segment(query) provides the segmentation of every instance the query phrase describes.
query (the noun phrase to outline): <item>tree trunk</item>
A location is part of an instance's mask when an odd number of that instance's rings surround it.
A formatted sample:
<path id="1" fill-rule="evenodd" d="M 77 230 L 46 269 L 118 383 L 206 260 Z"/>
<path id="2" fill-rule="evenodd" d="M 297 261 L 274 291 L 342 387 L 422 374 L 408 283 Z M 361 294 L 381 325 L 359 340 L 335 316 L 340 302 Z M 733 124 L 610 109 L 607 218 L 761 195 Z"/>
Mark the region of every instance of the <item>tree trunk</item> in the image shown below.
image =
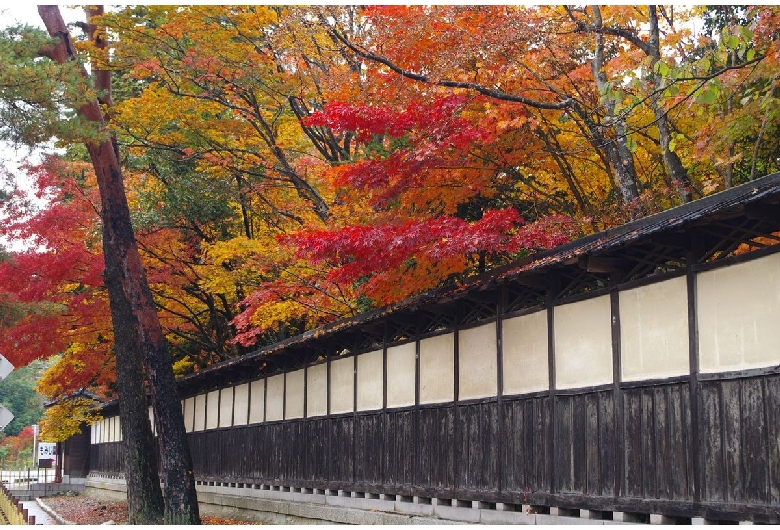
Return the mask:
<path id="1" fill-rule="evenodd" d="M 120 419 L 125 457 L 124 465 L 128 505 L 128 523 L 133 524 L 158 524 L 162 522 L 164 513 L 164 502 L 160 486 L 156 447 L 148 416 L 140 347 L 133 322 L 132 309 L 121 288 L 118 268 L 114 261 L 112 252 L 104 252 L 105 266 L 104 278 L 108 290 L 114 334 L 117 380 L 119 395 Z"/>
<path id="2" fill-rule="evenodd" d="M 118 267 L 112 252 L 104 252 L 105 269 L 104 280 L 108 292 L 114 333 L 114 343 L 121 424 L 125 454 L 124 470 L 127 489 L 128 517 L 129 524 L 160 524 L 164 515 L 164 502 L 160 485 L 156 446 L 147 411 L 147 403 L 140 346 L 133 322 L 134 317 L 130 303 L 121 287 Z M 111 72 L 103 67 L 100 61 L 107 60 L 107 54 L 93 65 L 92 71 L 96 86 L 101 93 L 99 100 L 104 107 L 110 109 L 113 104 L 111 90 Z M 85 7 L 87 18 L 86 33 L 95 46 L 103 52 L 106 47 L 106 41 L 91 22 L 92 17 L 104 14 L 102 5 Z M 118 157 L 116 140 L 112 134 L 112 144 Z M 108 248 L 105 229 L 103 247 Z"/>
<path id="3" fill-rule="evenodd" d="M 648 7 L 649 13 L 650 37 L 648 41 L 646 51 L 651 58 L 651 71 L 653 71 L 654 92 L 650 100 L 650 105 L 653 111 L 656 125 L 659 133 L 659 144 L 665 169 L 676 188 L 678 197 L 681 203 L 690 202 L 692 197 L 692 184 L 689 176 L 678 155 L 670 149 L 671 135 L 667 115 L 664 111 L 661 104 L 661 88 L 663 81 L 663 76 L 655 70 L 655 66 L 660 60 L 660 35 L 656 7 L 652 5 Z"/>
<path id="4" fill-rule="evenodd" d="M 613 97 L 606 95 L 603 98 L 605 110 L 605 122 L 611 123 L 614 134 L 612 139 L 601 133 L 595 128 L 591 127 L 591 131 L 594 136 L 604 138 L 604 149 L 613 171 L 623 200 L 630 213 L 632 219 L 643 216 L 643 209 L 639 201 L 639 195 L 637 183 L 637 176 L 632 153 L 627 144 L 628 130 L 624 117 L 615 114 L 615 101 Z M 599 6 L 593 6 L 596 48 L 592 62 L 592 69 L 599 93 L 607 95 L 607 78 L 604 69 L 604 37 L 602 31 L 602 20 Z"/>
<path id="5" fill-rule="evenodd" d="M 160 324 L 133 233 L 119 162 L 112 142 L 107 138 L 102 140 L 87 139 L 85 143 L 96 175 L 101 197 L 101 217 L 103 221 L 104 252 L 116 267 L 119 286 L 128 302 L 133 319 L 126 324 L 133 328 L 140 347 L 149 385 L 159 440 L 165 493 L 165 524 L 196 524 L 200 522 L 191 457 L 187 443 L 181 407 L 166 341 Z M 38 6 L 38 11 L 50 35 L 60 38 L 46 54 L 59 63 L 77 59 L 75 48 L 57 6 Z M 98 125 L 101 133 L 108 135 L 98 101 L 91 101 L 77 110 L 80 116 Z M 89 79 L 85 69 L 82 74 Z"/>

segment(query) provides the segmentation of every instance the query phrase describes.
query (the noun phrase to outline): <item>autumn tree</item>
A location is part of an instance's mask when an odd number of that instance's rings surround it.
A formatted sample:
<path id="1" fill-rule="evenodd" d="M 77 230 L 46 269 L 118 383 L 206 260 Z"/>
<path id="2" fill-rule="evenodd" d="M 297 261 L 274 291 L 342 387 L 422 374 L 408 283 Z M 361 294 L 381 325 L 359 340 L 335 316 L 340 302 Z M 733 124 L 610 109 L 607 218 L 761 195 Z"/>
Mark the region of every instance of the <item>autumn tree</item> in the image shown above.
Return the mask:
<path id="1" fill-rule="evenodd" d="M 104 234 L 104 252 L 108 278 L 118 278 L 126 311 L 123 316 L 133 318 L 114 322 L 115 334 L 128 337 L 134 336 L 144 357 L 146 374 L 149 379 L 153 405 L 162 447 L 163 475 L 167 490 L 166 501 L 166 520 L 170 522 L 198 522 L 197 504 L 180 407 L 176 392 L 170 360 L 134 239 L 115 147 L 106 133 L 103 116 L 94 90 L 90 89 L 90 78 L 80 63 L 69 35 L 56 6 L 39 6 L 39 12 L 54 40 L 46 43 L 43 39 L 5 40 L 5 56 L 14 57 L 13 67 L 4 69 L 6 76 L 2 85 L 17 90 L 27 82 L 37 79 L 45 87 L 55 86 L 49 93 L 37 93 L 35 98 L 27 98 L 22 105 L 6 106 L 12 117 L 23 121 L 7 123 L 7 131 L 21 141 L 52 134 L 51 124 L 64 133 L 63 138 L 80 138 L 87 149 L 99 183 Z M 23 48 L 32 49 L 52 60 L 41 62 Z M 73 109 L 63 120 L 62 109 Z M 47 71 L 49 75 L 41 79 L 40 74 Z M 138 365 L 131 367 L 138 373 Z M 10 96 L 5 100 L 17 101 Z"/>
<path id="2" fill-rule="evenodd" d="M 103 242 L 107 280 L 117 280 L 117 293 L 122 299 L 113 299 L 112 314 L 115 336 L 129 339 L 140 350 L 148 381 L 159 439 L 163 479 L 165 486 L 165 519 L 166 523 L 191 524 L 199 522 L 198 509 L 191 461 L 185 435 L 183 419 L 167 347 L 134 238 L 118 158 L 118 153 L 110 139 L 105 136 L 105 122 L 97 98 L 78 107 L 78 115 L 96 126 L 97 138 L 89 138 L 84 142 L 90 156 L 100 189 Z M 39 6 L 39 13 L 50 35 L 57 39 L 46 54 L 57 63 L 62 64 L 78 59 L 66 28 L 56 7 Z M 127 364 L 128 371 L 137 370 L 140 366 Z M 88 75 L 82 66 L 82 76 L 89 82 Z"/>

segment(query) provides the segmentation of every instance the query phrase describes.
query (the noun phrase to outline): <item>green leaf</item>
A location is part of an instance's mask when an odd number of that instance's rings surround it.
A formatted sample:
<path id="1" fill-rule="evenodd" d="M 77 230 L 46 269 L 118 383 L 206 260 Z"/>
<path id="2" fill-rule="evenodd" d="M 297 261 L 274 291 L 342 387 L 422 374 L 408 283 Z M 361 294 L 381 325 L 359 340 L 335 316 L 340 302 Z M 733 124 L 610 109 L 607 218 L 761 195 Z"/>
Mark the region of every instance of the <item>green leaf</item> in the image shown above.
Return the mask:
<path id="1" fill-rule="evenodd" d="M 698 101 L 703 104 L 707 104 L 710 105 L 714 104 L 718 101 L 719 91 L 718 89 L 711 85 L 704 90 L 699 94 Z"/>
<path id="2" fill-rule="evenodd" d="M 626 136 L 625 139 L 627 148 L 628 148 L 631 153 L 633 153 L 637 150 L 638 146 L 638 145 L 633 139 L 631 136 Z"/>
<path id="3" fill-rule="evenodd" d="M 667 76 L 670 70 L 669 66 L 664 62 L 662 61 L 658 61 L 654 66 L 654 72 L 659 74 L 664 77 Z"/>

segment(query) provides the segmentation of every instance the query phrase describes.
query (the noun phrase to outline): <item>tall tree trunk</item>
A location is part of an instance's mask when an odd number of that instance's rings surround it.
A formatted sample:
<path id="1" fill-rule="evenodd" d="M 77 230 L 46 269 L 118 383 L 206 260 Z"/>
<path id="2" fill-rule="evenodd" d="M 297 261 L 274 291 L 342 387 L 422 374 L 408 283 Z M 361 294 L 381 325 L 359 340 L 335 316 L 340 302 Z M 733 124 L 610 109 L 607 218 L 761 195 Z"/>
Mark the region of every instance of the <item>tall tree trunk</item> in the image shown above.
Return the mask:
<path id="1" fill-rule="evenodd" d="M 141 349 L 133 322 L 134 318 L 131 305 L 121 287 L 118 265 L 112 252 L 104 252 L 105 269 L 104 280 L 108 290 L 114 335 L 114 343 L 121 424 L 125 454 L 124 466 L 128 506 L 128 521 L 132 524 L 159 524 L 164 518 L 164 501 L 160 485 L 156 446 L 147 411 L 146 389 L 144 383 Z M 91 6 L 84 8 L 87 19 L 86 32 L 90 40 L 104 55 L 91 66 L 96 87 L 101 94 L 98 101 L 109 110 L 113 104 L 111 89 L 111 72 L 100 63 L 108 60 L 105 39 L 96 26 L 91 23 L 92 16 L 103 15 L 103 6 Z M 103 247 L 108 248 L 107 233 L 103 230 Z M 113 134 L 112 143 L 118 158 L 118 147 Z"/>
<path id="2" fill-rule="evenodd" d="M 103 223 L 104 254 L 112 254 L 107 262 L 116 266 L 119 285 L 129 305 L 133 318 L 128 324 L 134 329 L 142 354 L 143 363 L 147 375 L 159 440 L 165 493 L 165 524 L 196 524 L 200 522 L 191 457 L 187 443 L 183 417 L 170 357 L 134 236 L 120 168 L 115 149 L 110 139 L 98 140 L 90 139 L 85 142 L 96 175 L 101 197 L 101 216 Z M 50 35 L 59 39 L 46 54 L 59 63 L 77 59 L 75 48 L 57 6 L 38 6 L 38 11 Z M 98 101 L 92 101 L 77 109 L 81 117 L 98 125 L 101 133 L 108 134 Z M 84 79 L 89 79 L 87 72 L 83 70 Z"/>

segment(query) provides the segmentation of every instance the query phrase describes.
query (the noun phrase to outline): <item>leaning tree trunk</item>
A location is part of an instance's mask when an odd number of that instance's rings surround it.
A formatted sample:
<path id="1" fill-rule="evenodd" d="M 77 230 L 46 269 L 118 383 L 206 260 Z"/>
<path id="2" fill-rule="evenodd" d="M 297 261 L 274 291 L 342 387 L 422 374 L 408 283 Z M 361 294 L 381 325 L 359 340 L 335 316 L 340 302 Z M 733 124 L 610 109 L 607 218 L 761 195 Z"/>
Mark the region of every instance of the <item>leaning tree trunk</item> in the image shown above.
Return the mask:
<path id="1" fill-rule="evenodd" d="M 132 327 L 141 348 L 143 364 L 147 375 L 159 440 L 165 493 L 165 524 L 196 524 L 200 522 L 192 463 L 185 431 L 183 417 L 170 357 L 134 236 L 120 167 L 114 147 L 108 136 L 102 112 L 98 101 L 94 100 L 77 109 L 81 117 L 97 125 L 106 138 L 84 140 L 95 172 L 101 197 L 101 216 L 103 223 L 104 254 L 112 253 L 111 259 L 116 267 L 119 286 L 128 302 L 133 319 L 126 324 Z M 57 6 L 38 6 L 38 11 L 50 35 L 58 39 L 47 55 L 60 64 L 77 59 L 75 48 Z M 83 70 L 84 79 L 89 79 L 87 72 Z"/>
<path id="2" fill-rule="evenodd" d="M 104 278 L 108 291 L 114 334 L 117 382 L 119 397 L 120 418 L 125 456 L 125 477 L 127 488 L 128 510 L 128 523 L 133 524 L 160 524 L 164 515 L 164 503 L 160 485 L 156 449 L 148 415 L 140 347 L 136 333 L 132 308 L 121 287 L 118 267 L 111 252 L 104 252 L 105 266 Z"/>
<path id="3" fill-rule="evenodd" d="M 114 344 L 121 425 L 123 434 L 122 441 L 125 457 L 124 466 L 128 505 L 128 523 L 133 524 L 159 524 L 164 519 L 164 501 L 160 485 L 156 446 L 147 411 L 146 389 L 144 383 L 141 349 L 133 323 L 134 317 L 130 303 L 121 287 L 118 265 L 112 252 L 104 252 L 105 267 L 104 280 L 108 292 L 114 333 Z M 92 17 L 103 14 L 103 6 L 91 6 L 84 8 L 87 19 L 86 32 L 90 40 L 104 56 L 92 64 L 92 72 L 96 87 L 100 91 L 99 102 L 109 110 L 112 106 L 111 73 L 101 62 L 107 60 L 106 41 L 99 29 L 90 23 Z M 109 241 L 103 240 L 104 247 L 108 247 Z M 115 138 L 112 134 L 112 144 L 116 146 Z"/>

